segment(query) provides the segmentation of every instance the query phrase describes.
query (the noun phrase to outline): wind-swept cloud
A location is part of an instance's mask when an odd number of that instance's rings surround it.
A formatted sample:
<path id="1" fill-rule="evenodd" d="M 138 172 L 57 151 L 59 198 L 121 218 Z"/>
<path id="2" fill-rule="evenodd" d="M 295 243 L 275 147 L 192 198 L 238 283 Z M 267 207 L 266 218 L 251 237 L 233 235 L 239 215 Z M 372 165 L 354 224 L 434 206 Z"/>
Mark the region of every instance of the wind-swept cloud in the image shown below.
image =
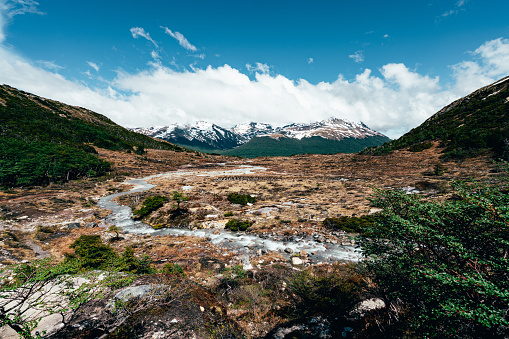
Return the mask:
<path id="1" fill-rule="evenodd" d="M 56 63 L 52 61 L 39 60 L 35 62 L 37 63 L 36 64 L 40 65 L 42 68 L 53 71 L 58 71 L 62 69 L 64 69 L 64 67 L 56 64 Z"/>
<path id="2" fill-rule="evenodd" d="M 39 3 L 33 0 L 0 0 L 0 43 L 5 40 L 5 28 L 8 23 L 14 16 L 18 15 L 22 15 L 27 13 L 40 14 L 45 14 L 39 11 L 37 7 Z"/>
<path id="3" fill-rule="evenodd" d="M 253 66 L 250 64 L 246 64 L 246 69 L 249 71 L 247 72 L 253 73 L 268 74 L 270 71 L 270 66 L 266 65 L 268 64 L 264 64 L 257 62 L 256 61 L 255 66 Z"/>
<path id="4" fill-rule="evenodd" d="M 89 61 L 87 61 L 87 64 L 91 67 L 97 72 L 98 72 L 100 68 L 96 63 Z"/>
<path id="5" fill-rule="evenodd" d="M 140 36 L 146 39 L 151 42 L 157 47 L 158 47 L 158 44 L 151 38 L 149 33 L 144 30 L 144 28 L 136 27 L 134 27 L 130 29 L 130 31 L 132 35 L 135 39 L 139 37 Z"/>
<path id="6" fill-rule="evenodd" d="M 194 52 L 196 52 L 197 48 L 193 45 L 186 39 L 184 35 L 179 32 L 175 31 L 176 32 L 171 31 L 168 27 L 160 26 L 160 27 L 164 29 L 165 33 L 171 36 L 178 41 L 180 46 L 181 46 L 187 50 Z"/>
<path id="7" fill-rule="evenodd" d="M 365 58 L 363 54 L 363 51 L 358 51 L 353 54 L 349 55 L 349 58 L 353 59 L 356 63 L 361 63 L 363 62 Z"/>
<path id="8" fill-rule="evenodd" d="M 312 64 L 314 61 L 314 60 L 312 57 L 308 59 L 307 62 L 308 64 Z"/>
<path id="9" fill-rule="evenodd" d="M 443 13 L 437 17 L 437 20 L 439 20 L 447 17 L 453 15 L 458 14 L 459 12 L 464 10 L 463 6 L 467 3 L 468 0 L 460 0 L 458 1 L 457 1 L 454 8 Z"/>

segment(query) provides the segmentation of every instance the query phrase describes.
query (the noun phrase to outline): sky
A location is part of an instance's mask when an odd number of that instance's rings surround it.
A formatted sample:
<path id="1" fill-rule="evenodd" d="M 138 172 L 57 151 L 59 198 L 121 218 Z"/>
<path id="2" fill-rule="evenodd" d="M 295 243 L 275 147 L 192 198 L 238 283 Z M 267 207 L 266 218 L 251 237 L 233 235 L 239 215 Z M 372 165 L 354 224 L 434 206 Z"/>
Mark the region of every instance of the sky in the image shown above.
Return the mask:
<path id="1" fill-rule="evenodd" d="M 0 82 L 44 97 L 87 108 L 105 115 L 124 127 L 146 127 L 207 121 L 228 128 L 238 123 L 255 122 L 271 123 L 276 126 L 317 121 L 333 117 L 362 122 L 394 139 L 417 126 L 449 103 L 509 74 L 509 0 L 415 0 L 411 1 L 339 0 L 204 1 L 200 0 L 172 1 L 120 1 L 0 0 Z"/>

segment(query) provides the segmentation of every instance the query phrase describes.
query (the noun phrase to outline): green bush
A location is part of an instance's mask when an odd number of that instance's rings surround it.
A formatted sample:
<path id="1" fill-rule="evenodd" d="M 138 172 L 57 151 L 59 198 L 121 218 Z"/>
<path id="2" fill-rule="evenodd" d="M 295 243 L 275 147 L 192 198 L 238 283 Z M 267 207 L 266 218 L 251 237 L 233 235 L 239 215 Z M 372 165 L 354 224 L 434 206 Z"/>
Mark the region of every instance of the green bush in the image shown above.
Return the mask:
<path id="1" fill-rule="evenodd" d="M 248 194 L 230 193 L 227 198 L 229 202 L 230 202 L 234 204 L 246 205 L 249 203 L 253 204 L 256 203 L 256 198 Z"/>
<path id="2" fill-rule="evenodd" d="M 371 215 L 365 215 L 367 216 L 355 217 L 344 216 L 338 217 L 333 217 L 324 219 L 323 224 L 326 228 L 343 230 L 343 231 L 351 233 L 362 233 L 364 229 L 374 224 L 375 217 Z"/>
<path id="3" fill-rule="evenodd" d="M 161 272 L 165 274 L 170 274 L 174 275 L 185 276 L 185 273 L 183 269 L 179 264 L 167 263 L 166 263 L 163 268 Z"/>
<path id="4" fill-rule="evenodd" d="M 233 215 L 235 214 L 231 211 L 229 211 L 225 213 L 224 216 L 225 217 L 235 216 Z"/>
<path id="5" fill-rule="evenodd" d="M 134 255 L 134 250 L 128 246 L 120 256 L 116 253 L 112 247 L 102 242 L 100 235 L 82 235 L 69 247 L 74 249 L 74 254 L 66 254 L 66 258 L 65 262 L 69 264 L 73 264 L 76 268 L 84 270 L 96 269 L 113 270 L 125 272 L 133 274 L 149 274 L 155 272 L 151 265 L 151 261 L 148 255 L 138 258 Z"/>
<path id="6" fill-rule="evenodd" d="M 75 261 L 82 269 L 103 269 L 109 266 L 110 263 L 116 259 L 116 254 L 111 246 L 102 243 L 100 235 L 82 235 L 70 245 L 70 249 L 74 249 L 74 254 L 66 254 L 66 262 Z"/>
<path id="7" fill-rule="evenodd" d="M 230 230 L 233 231 L 244 231 L 248 229 L 251 225 L 251 222 L 249 221 L 241 221 L 237 219 L 233 218 L 235 219 L 231 219 L 226 223 L 225 228 Z"/>
<path id="8" fill-rule="evenodd" d="M 164 205 L 164 203 L 168 201 L 168 198 L 164 196 L 153 196 L 145 199 L 141 208 L 134 211 L 133 210 L 134 219 L 137 220 L 143 219 L 143 218 Z"/>
<path id="9" fill-rule="evenodd" d="M 496 188 L 474 183 L 457 183 L 453 185 L 459 198 L 441 202 L 425 201 L 416 196 L 395 190 L 379 190 L 371 201 L 375 206 L 383 209 L 375 225 L 369 229 L 368 235 L 359 237 L 358 241 L 365 257 L 363 263 L 365 271 L 376 285 L 379 294 L 400 312 L 399 326 L 413 331 L 417 337 L 456 338 L 494 338 L 507 336 L 509 324 L 507 309 L 509 298 L 509 196 Z"/>

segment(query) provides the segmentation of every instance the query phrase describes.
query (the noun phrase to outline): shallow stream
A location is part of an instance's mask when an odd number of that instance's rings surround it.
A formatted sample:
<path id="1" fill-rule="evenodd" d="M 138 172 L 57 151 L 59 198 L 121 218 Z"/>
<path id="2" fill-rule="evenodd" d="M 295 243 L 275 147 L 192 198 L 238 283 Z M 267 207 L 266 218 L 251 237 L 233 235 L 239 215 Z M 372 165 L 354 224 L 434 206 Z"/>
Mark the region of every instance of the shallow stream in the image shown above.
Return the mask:
<path id="1" fill-rule="evenodd" d="M 150 226 L 140 221 L 132 220 L 132 210 L 127 206 L 120 205 L 113 201 L 116 197 L 152 189 L 155 185 L 148 183 L 151 179 L 164 177 L 177 178 L 187 176 L 200 176 L 209 177 L 252 174 L 266 169 L 262 167 L 244 165 L 236 168 L 220 170 L 200 171 L 189 171 L 181 170 L 169 172 L 138 179 L 134 179 L 124 182 L 135 186 L 130 190 L 125 192 L 117 193 L 101 198 L 98 203 L 100 208 L 111 210 L 111 214 L 106 218 L 106 222 L 121 227 L 126 232 L 141 234 L 149 234 L 153 236 L 166 235 L 184 235 L 208 238 L 211 243 L 224 248 L 241 256 L 245 270 L 252 268 L 248 257 L 262 251 L 277 251 L 289 259 L 292 253 L 308 252 L 313 263 L 326 262 L 334 262 L 339 260 L 358 261 L 361 256 L 360 252 L 351 246 L 344 246 L 337 244 L 325 244 L 317 242 L 311 237 L 301 237 L 287 242 L 279 241 L 241 232 L 237 233 L 222 229 L 208 229 L 194 230 L 174 228 L 155 230 Z"/>

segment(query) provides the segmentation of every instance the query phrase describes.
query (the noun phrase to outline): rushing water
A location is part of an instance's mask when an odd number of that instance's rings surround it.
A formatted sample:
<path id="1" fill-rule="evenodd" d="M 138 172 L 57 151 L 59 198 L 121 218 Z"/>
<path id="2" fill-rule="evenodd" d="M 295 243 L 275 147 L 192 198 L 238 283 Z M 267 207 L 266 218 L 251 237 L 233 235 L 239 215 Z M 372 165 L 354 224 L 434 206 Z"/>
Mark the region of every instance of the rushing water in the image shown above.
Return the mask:
<path id="1" fill-rule="evenodd" d="M 355 250 L 352 246 L 344 246 L 336 244 L 325 244 L 316 242 L 312 237 L 306 237 L 296 238 L 290 242 L 279 241 L 250 234 L 231 232 L 227 230 L 207 229 L 195 230 L 172 228 L 156 230 L 140 221 L 133 221 L 132 216 L 132 210 L 127 206 L 120 205 L 112 200 L 120 196 L 148 190 L 156 186 L 146 181 L 151 179 L 165 177 L 177 178 L 191 176 L 202 176 L 211 177 L 229 175 L 244 175 L 266 170 L 264 167 L 246 166 L 231 169 L 204 171 L 185 171 L 181 170 L 159 174 L 140 179 L 135 179 L 124 182 L 135 186 L 130 190 L 125 192 L 117 193 L 101 198 L 98 203 L 98 207 L 111 210 L 111 214 L 106 218 L 106 222 L 121 227 L 125 231 L 132 233 L 157 235 L 188 235 L 208 238 L 212 244 L 226 248 L 232 252 L 243 255 L 244 268 L 250 269 L 249 256 L 261 251 L 279 251 L 288 258 L 290 250 L 294 253 L 305 251 L 312 254 L 311 258 L 313 262 L 322 262 L 342 260 L 357 261 L 361 258 L 360 252 Z"/>

